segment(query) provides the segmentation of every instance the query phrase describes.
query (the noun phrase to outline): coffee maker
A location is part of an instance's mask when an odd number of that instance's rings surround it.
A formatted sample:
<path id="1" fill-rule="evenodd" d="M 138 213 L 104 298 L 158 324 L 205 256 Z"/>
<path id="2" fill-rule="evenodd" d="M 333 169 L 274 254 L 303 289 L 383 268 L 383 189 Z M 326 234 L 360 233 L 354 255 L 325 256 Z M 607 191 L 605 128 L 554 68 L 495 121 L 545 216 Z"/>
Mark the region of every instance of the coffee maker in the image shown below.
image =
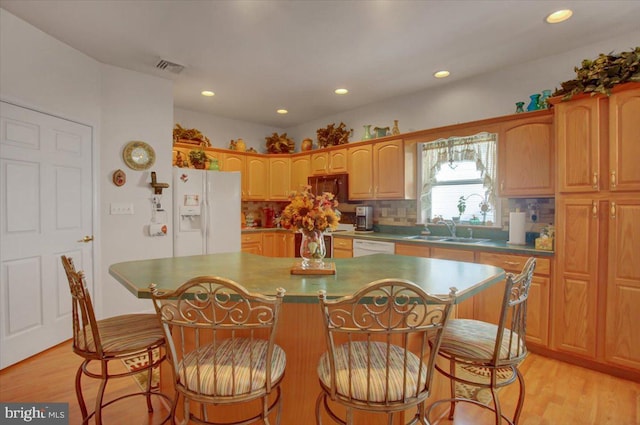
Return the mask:
<path id="1" fill-rule="evenodd" d="M 355 231 L 369 231 L 373 230 L 373 207 L 365 205 L 366 206 L 357 206 L 355 210 L 355 215 L 356 222 Z"/>

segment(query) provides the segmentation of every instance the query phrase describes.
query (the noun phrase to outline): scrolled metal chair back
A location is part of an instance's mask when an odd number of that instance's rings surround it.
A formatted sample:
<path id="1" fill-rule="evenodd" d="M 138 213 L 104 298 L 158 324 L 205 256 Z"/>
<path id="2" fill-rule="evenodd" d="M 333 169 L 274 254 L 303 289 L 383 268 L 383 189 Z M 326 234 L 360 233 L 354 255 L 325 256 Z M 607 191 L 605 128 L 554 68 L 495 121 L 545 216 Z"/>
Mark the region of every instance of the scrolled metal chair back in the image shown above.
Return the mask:
<path id="1" fill-rule="evenodd" d="M 320 291 L 319 298 L 324 320 L 331 373 L 331 397 L 336 398 L 336 381 L 341 378 L 336 376 L 336 356 L 338 346 L 346 344 L 349 358 L 363 356 L 356 363 L 370 365 L 375 363 L 373 349 L 384 351 L 387 364 L 381 366 L 387 369 L 385 375 L 387 381 L 381 384 L 385 388 L 390 388 L 391 369 L 403 369 L 400 374 L 406 385 L 402 385 L 402 394 L 396 395 L 386 394 L 384 404 L 396 404 L 428 397 L 431 384 L 435 358 L 439 347 L 442 333 L 448 320 L 455 297 L 455 287 L 446 299 L 429 295 L 413 282 L 396 279 L 383 279 L 368 284 L 352 295 L 332 300 L 327 299 L 325 291 Z M 399 364 L 391 364 L 389 353 L 399 348 L 401 353 L 412 353 L 421 361 L 416 371 L 409 364 L 409 354 L 404 355 Z M 349 369 L 346 373 L 348 379 L 354 379 L 359 372 L 351 369 L 352 362 L 348 361 Z M 409 388 L 408 374 L 416 374 L 415 387 Z M 346 398 L 350 400 L 362 400 L 362 394 L 350 393 Z M 367 389 L 364 404 L 375 402 L 369 395 L 374 391 Z M 429 337 L 434 337 L 435 345 L 429 350 Z M 363 352 L 361 348 L 363 342 L 367 348 Z M 371 372 L 371 366 L 366 367 L 367 372 Z M 375 346 L 370 342 L 377 342 Z"/>
<path id="2" fill-rule="evenodd" d="M 268 340 L 266 352 L 266 391 L 271 392 L 271 363 L 275 341 L 275 331 L 285 290 L 278 288 L 276 297 L 249 292 L 241 285 L 229 279 L 211 276 L 201 276 L 189 280 L 174 291 L 163 291 L 151 283 L 150 287 L 154 306 L 164 329 L 169 348 L 168 355 L 171 361 L 177 386 L 184 390 L 185 385 L 182 381 L 190 372 L 184 369 L 184 359 L 205 345 L 214 348 L 226 340 L 232 357 L 247 355 L 258 358 L 256 353 L 237 353 L 233 350 L 242 350 L 248 346 L 253 347 L 253 344 L 242 344 L 236 341 L 247 340 L 252 342 L 258 339 Z M 199 389 L 201 380 L 208 379 L 216 380 L 218 376 L 200 377 L 199 364 L 196 372 Z M 220 387 L 216 384 L 207 386 L 209 390 Z M 193 394 L 193 384 L 189 391 L 197 398 L 199 394 Z M 206 394 L 213 397 L 218 394 Z"/>
<path id="3" fill-rule="evenodd" d="M 505 291 L 498 326 L 498 330 L 494 352 L 494 364 L 498 366 L 502 364 L 512 364 L 520 361 L 527 355 L 526 336 L 527 303 L 537 259 L 530 257 L 525 264 L 520 274 L 507 273 Z"/>
<path id="4" fill-rule="evenodd" d="M 90 294 L 86 285 L 84 271 L 76 271 L 72 257 L 61 256 L 61 260 L 67 277 L 72 298 L 73 347 L 74 351 L 83 355 L 91 357 L 90 354 L 95 353 L 97 358 L 101 358 L 103 354 L 103 350 Z"/>

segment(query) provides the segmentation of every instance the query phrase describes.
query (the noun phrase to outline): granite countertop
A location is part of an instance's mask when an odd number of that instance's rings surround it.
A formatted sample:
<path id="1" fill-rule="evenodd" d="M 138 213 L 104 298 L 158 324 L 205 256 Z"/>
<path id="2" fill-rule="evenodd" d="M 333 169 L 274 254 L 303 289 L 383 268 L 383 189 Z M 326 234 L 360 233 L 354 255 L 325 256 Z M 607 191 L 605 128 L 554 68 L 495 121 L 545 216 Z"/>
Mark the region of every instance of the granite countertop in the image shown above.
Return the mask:
<path id="1" fill-rule="evenodd" d="M 401 234 L 392 232 L 380 231 L 367 232 L 347 231 L 340 231 L 332 232 L 332 236 L 354 239 L 374 240 L 415 245 L 420 246 L 430 246 L 453 249 L 460 249 L 476 251 L 491 251 L 509 254 L 514 254 L 544 256 L 550 257 L 554 256 L 554 251 L 535 249 L 535 245 L 518 245 L 508 244 L 506 240 L 496 239 L 492 239 L 485 241 L 469 243 L 462 240 L 454 242 L 430 241 L 415 239 L 409 239 L 414 234 Z M 243 228 L 241 233 L 262 232 L 290 232 L 290 230 L 281 228 L 264 228 L 257 227 L 253 228 Z"/>
<path id="2" fill-rule="evenodd" d="M 209 275 L 226 277 L 240 283 L 250 291 L 275 296 L 276 288 L 282 287 L 286 290 L 285 303 L 317 303 L 318 290 L 325 290 L 330 298 L 351 294 L 367 283 L 384 278 L 406 279 L 416 283 L 430 294 L 448 298 L 451 286 L 457 288 L 456 304 L 505 279 L 505 271 L 501 268 L 489 265 L 427 258 L 381 254 L 345 259 L 328 259 L 324 262 L 335 263 L 335 275 L 294 275 L 289 272 L 296 261 L 292 258 L 277 258 L 239 252 L 131 261 L 114 264 L 109 267 L 109 274 L 138 298 L 150 298 L 149 285 L 154 282 L 159 289 L 174 290 L 190 278 Z"/>

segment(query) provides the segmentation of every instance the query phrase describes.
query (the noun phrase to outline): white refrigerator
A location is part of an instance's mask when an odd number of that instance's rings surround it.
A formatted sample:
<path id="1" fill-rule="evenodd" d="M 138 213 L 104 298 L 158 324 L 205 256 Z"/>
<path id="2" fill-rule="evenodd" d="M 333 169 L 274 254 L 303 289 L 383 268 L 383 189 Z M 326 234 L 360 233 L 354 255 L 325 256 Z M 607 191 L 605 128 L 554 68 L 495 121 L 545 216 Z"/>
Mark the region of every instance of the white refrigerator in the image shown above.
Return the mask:
<path id="1" fill-rule="evenodd" d="M 174 237 L 173 252 L 174 256 L 181 256 L 233 252 L 239 252 L 241 248 L 241 172 L 229 172 L 211 171 L 173 167 Z"/>

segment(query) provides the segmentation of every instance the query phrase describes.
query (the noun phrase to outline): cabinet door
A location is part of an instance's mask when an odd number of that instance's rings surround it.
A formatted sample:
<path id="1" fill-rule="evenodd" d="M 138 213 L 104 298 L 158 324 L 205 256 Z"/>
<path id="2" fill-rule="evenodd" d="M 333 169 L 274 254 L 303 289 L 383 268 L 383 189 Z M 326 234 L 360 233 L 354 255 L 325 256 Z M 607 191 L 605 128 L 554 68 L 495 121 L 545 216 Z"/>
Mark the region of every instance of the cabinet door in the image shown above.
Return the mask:
<path id="1" fill-rule="evenodd" d="M 373 163 L 372 159 L 373 151 L 371 144 L 363 144 L 348 148 L 348 167 L 351 171 L 349 175 L 349 199 L 356 200 L 364 200 L 373 198 L 372 182 L 373 176 Z"/>
<path id="2" fill-rule="evenodd" d="M 640 157 L 640 88 L 613 94 L 609 100 L 609 116 L 610 126 L 609 145 L 610 149 L 609 186 L 611 191 L 640 191 L 640 167 L 637 162 Z"/>
<path id="3" fill-rule="evenodd" d="M 244 154 L 234 153 L 225 153 L 223 156 L 223 167 L 220 169 L 223 171 L 237 171 L 241 172 L 241 177 L 242 199 L 243 200 L 247 199 L 247 181 L 248 183 L 247 175 L 245 167 L 246 163 L 246 158 Z"/>
<path id="4" fill-rule="evenodd" d="M 328 173 L 345 173 L 348 171 L 347 148 L 342 148 L 329 151 L 329 160 Z"/>
<path id="5" fill-rule="evenodd" d="M 304 155 L 302 156 L 296 156 L 291 158 L 291 190 L 298 191 L 303 190 L 308 183 L 308 176 L 310 175 L 311 163 L 311 155 Z"/>
<path id="6" fill-rule="evenodd" d="M 272 232 L 266 232 L 262 234 L 262 255 L 269 257 L 277 257 L 277 237 L 276 233 Z"/>
<path id="7" fill-rule="evenodd" d="M 609 241 L 606 322 L 605 360 L 618 365 L 634 368 L 640 370 L 640 332 L 638 327 L 640 322 L 640 196 L 633 198 L 612 198 L 609 205 Z"/>
<path id="8" fill-rule="evenodd" d="M 292 160 L 288 157 L 269 157 L 269 200 L 287 200 L 290 191 L 291 183 L 290 184 L 291 174 L 290 165 Z"/>
<path id="9" fill-rule="evenodd" d="M 241 234 L 241 251 L 244 252 L 260 255 L 262 255 L 262 233 L 250 233 L 248 234 Z"/>
<path id="10" fill-rule="evenodd" d="M 537 257 L 537 261 L 527 303 L 527 341 L 543 346 L 548 346 L 549 311 L 552 264 L 552 259 Z M 501 304 L 504 294 L 504 284 L 497 288 L 489 288 L 489 291 L 484 291 L 476 297 L 476 319 L 497 323 L 500 314 Z M 477 263 L 492 265 L 502 268 L 511 273 L 519 274 L 530 256 L 524 255 L 503 254 L 492 252 L 480 252 L 478 258 Z"/>
<path id="11" fill-rule="evenodd" d="M 600 202 L 583 198 L 561 198 L 557 203 L 556 251 L 557 270 L 554 294 L 553 348 L 594 359 L 596 352 L 597 301 L 598 269 L 598 246 L 601 216 L 606 217 L 607 211 L 604 211 Z"/>
<path id="12" fill-rule="evenodd" d="M 352 258 L 353 256 L 352 250 L 353 240 L 349 238 L 340 238 L 333 236 L 333 258 Z"/>
<path id="13" fill-rule="evenodd" d="M 553 126 L 551 114 L 542 116 L 523 120 L 511 121 L 503 125 L 498 140 L 498 176 L 500 196 L 554 196 L 554 165 Z"/>
<path id="14" fill-rule="evenodd" d="M 567 102 L 560 102 L 555 107 L 555 119 L 558 168 L 558 190 L 565 193 L 596 192 L 604 188 L 602 180 L 603 176 L 600 166 L 600 153 L 602 138 L 607 136 L 602 133 L 602 127 L 606 128 L 606 113 L 603 113 L 606 100 L 601 97 L 590 97 Z"/>
<path id="15" fill-rule="evenodd" d="M 329 170 L 329 155 L 327 151 L 323 152 L 311 153 L 311 173 L 314 175 L 318 175 L 327 174 Z"/>
<path id="16" fill-rule="evenodd" d="M 246 176 L 247 174 L 246 197 L 247 200 L 268 200 L 269 178 L 269 162 L 267 157 L 253 156 L 247 156 L 246 161 Z"/>
<path id="17" fill-rule="evenodd" d="M 395 243 L 395 255 L 417 256 L 416 257 L 430 258 L 431 254 L 430 247 L 410 244 Z"/>
<path id="18" fill-rule="evenodd" d="M 394 140 L 386 142 L 373 144 L 373 178 L 374 194 L 376 199 L 400 199 L 404 198 L 404 146 L 402 140 Z"/>
<path id="19" fill-rule="evenodd" d="M 294 233 L 288 232 L 286 233 L 282 233 L 280 237 L 277 252 L 278 257 L 288 257 L 292 258 L 296 256 L 294 251 L 295 247 L 295 240 Z"/>

